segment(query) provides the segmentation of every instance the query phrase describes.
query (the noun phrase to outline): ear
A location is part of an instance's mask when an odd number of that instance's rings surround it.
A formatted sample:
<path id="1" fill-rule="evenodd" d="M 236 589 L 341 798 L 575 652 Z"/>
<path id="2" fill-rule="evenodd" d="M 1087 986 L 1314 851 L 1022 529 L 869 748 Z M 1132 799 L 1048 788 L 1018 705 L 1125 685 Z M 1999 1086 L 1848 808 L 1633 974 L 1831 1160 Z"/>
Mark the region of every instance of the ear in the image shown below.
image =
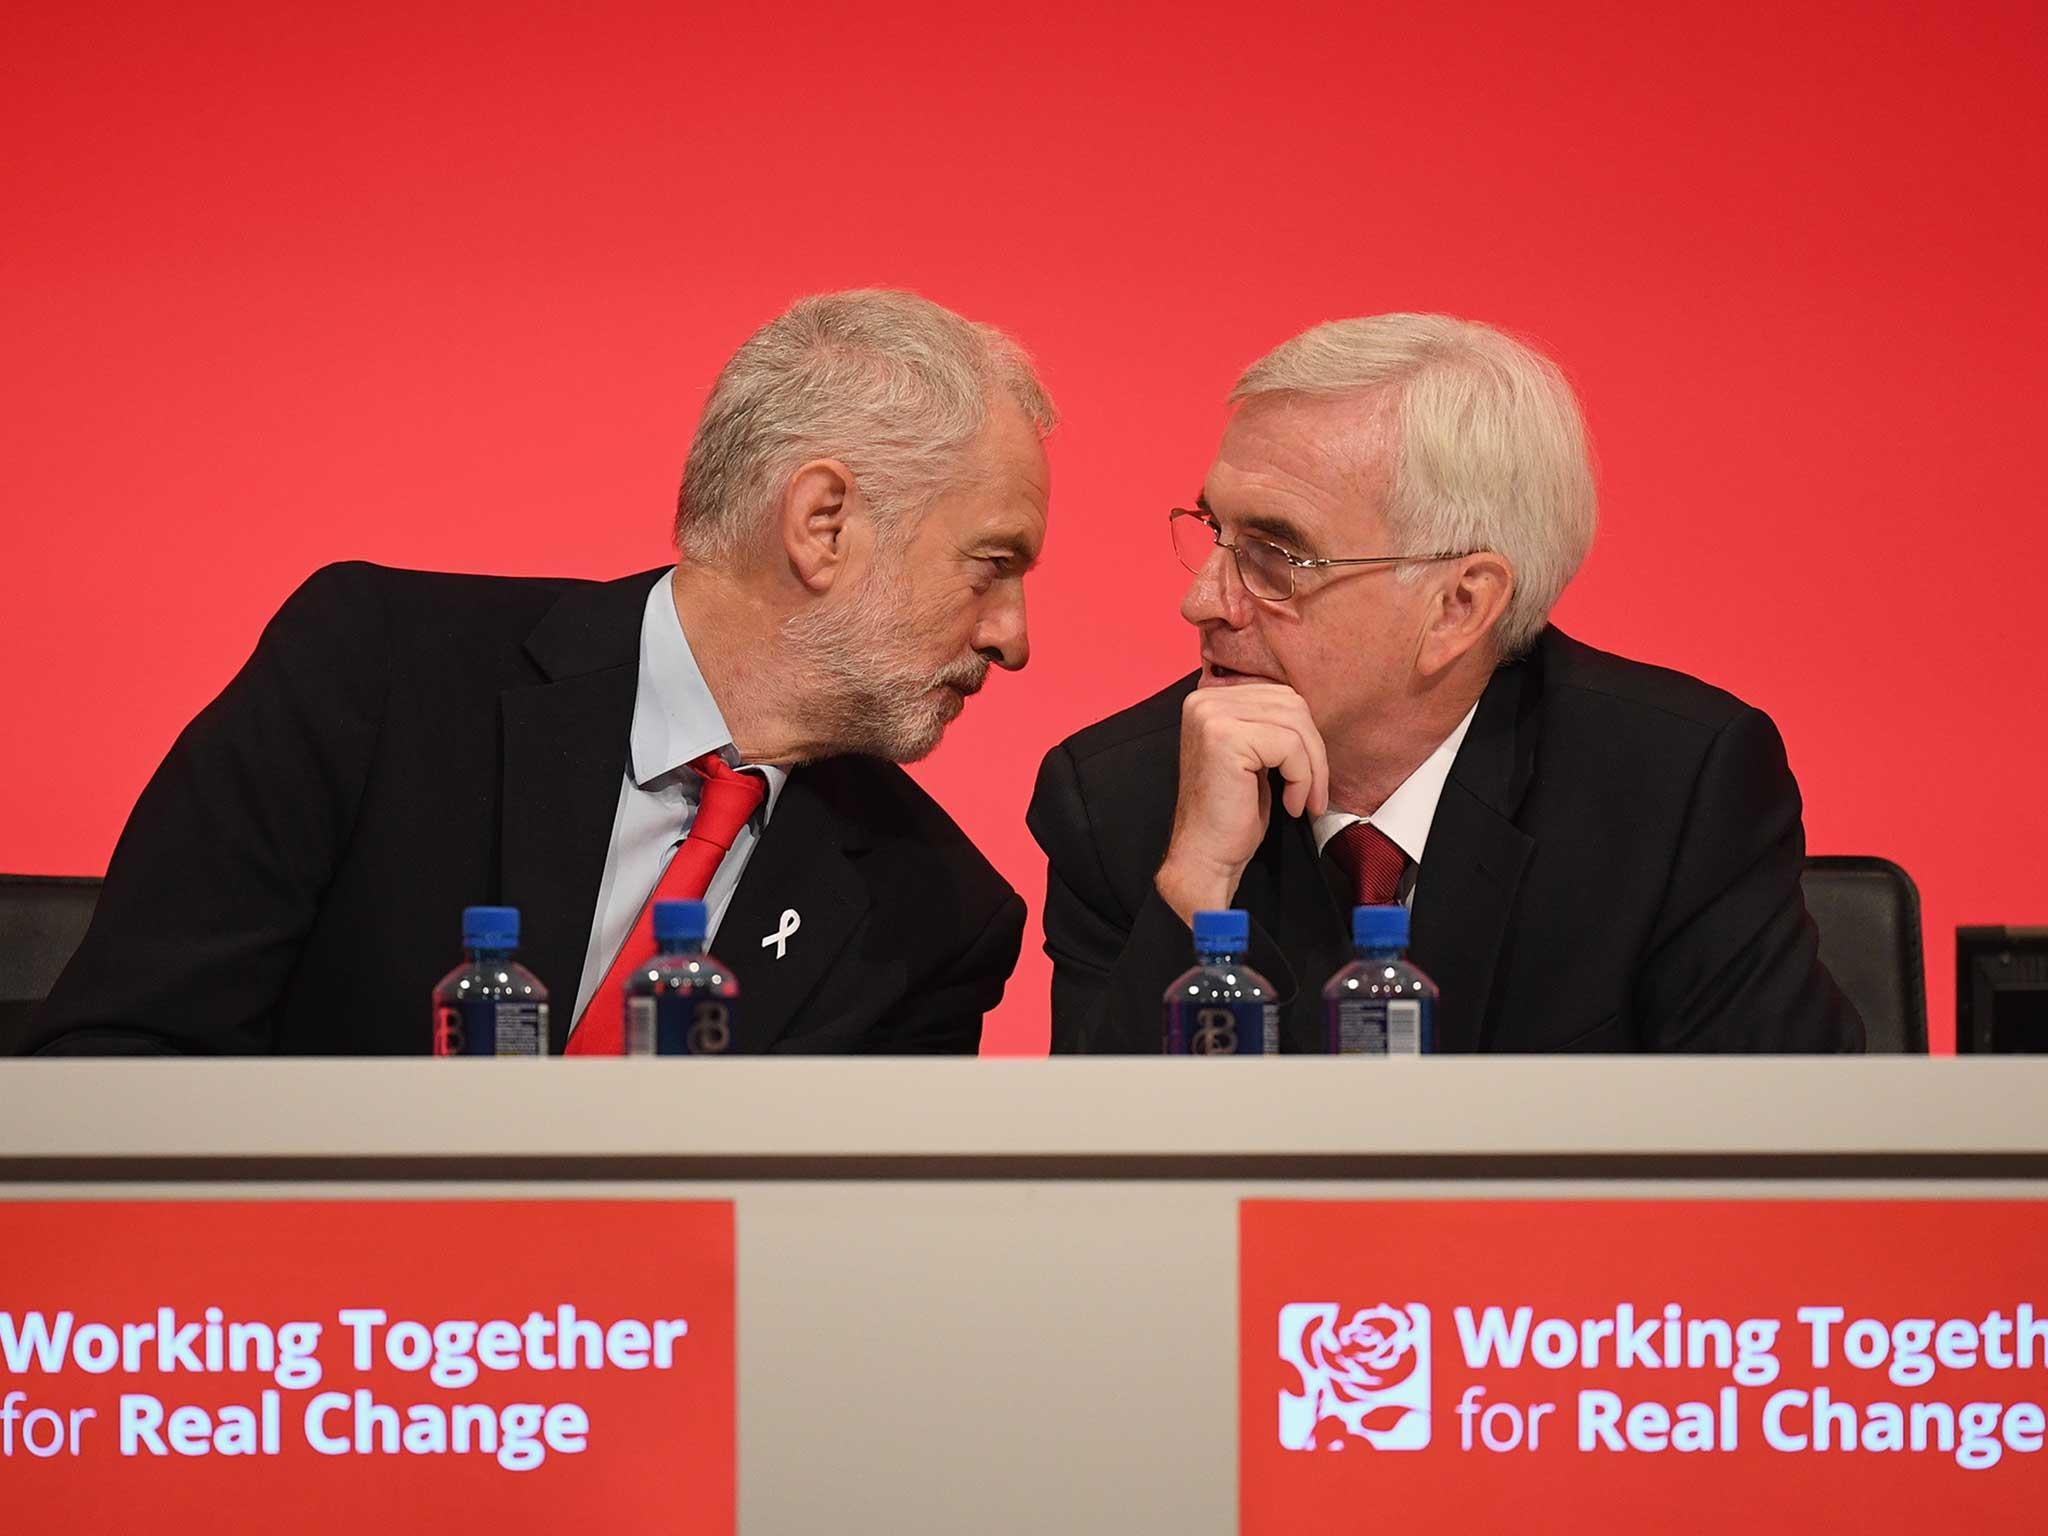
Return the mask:
<path id="1" fill-rule="evenodd" d="M 816 594 L 827 592 L 847 567 L 854 552 L 858 526 L 865 521 L 858 488 L 848 467 L 838 460 L 814 460 L 799 467 L 786 483 L 778 520 L 781 543 L 793 575 Z"/>
<path id="2" fill-rule="evenodd" d="M 1512 568 L 1504 558 L 1493 551 L 1481 551 L 1464 558 L 1436 590 L 1418 652 L 1416 667 L 1424 676 L 1434 676 L 1489 639 L 1504 613 L 1515 584 Z"/>

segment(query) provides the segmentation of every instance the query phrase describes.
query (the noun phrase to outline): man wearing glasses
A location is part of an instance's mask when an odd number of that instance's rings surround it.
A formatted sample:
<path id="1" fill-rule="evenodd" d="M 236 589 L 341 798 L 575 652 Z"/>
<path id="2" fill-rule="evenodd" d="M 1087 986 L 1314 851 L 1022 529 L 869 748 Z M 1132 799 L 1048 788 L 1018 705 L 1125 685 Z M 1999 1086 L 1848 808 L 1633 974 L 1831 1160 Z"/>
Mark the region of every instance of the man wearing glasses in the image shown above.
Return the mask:
<path id="1" fill-rule="evenodd" d="M 1547 615 L 1591 546 L 1596 505 L 1583 428 L 1570 390 L 1556 366 L 1494 329 L 1439 316 L 1393 315 L 1316 326 L 1252 365 L 1230 394 L 1232 413 L 1196 504 L 1170 513 L 1172 548 L 1193 576 L 1180 610 L 1199 635 L 1200 672 L 1066 740 L 1043 761 L 1028 820 L 1049 861 L 1045 938 L 1054 964 L 1052 1042 L 1054 1051 L 1158 1052 L 1163 989 L 1192 959 L 1191 914 L 1239 906 L 1253 916 L 1252 962 L 1282 996 L 1282 1050 L 1318 1050 L 1321 982 L 1348 958 L 1348 909 L 1398 900 L 1412 907 L 1412 958 L 1441 985 L 1437 1048 L 1447 1051 L 1860 1051 L 1862 1022 L 1822 967 L 1799 885 L 1804 849 L 1800 795 L 1769 717 L 1699 680 L 1595 651 L 1548 626 Z"/>

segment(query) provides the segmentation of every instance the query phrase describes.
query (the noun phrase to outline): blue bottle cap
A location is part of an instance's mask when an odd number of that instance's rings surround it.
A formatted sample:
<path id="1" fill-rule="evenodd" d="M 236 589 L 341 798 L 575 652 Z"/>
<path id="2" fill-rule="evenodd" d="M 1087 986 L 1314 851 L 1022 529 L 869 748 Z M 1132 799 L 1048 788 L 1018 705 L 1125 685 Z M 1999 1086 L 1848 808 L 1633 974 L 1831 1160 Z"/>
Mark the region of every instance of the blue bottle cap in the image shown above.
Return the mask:
<path id="1" fill-rule="evenodd" d="M 1410 913 L 1406 906 L 1396 905 L 1360 906 L 1354 908 L 1352 919 L 1354 947 L 1379 950 L 1404 950 L 1409 943 Z"/>
<path id="2" fill-rule="evenodd" d="M 1236 909 L 1196 911 L 1192 925 L 1196 951 L 1201 954 L 1220 954 L 1243 955 L 1249 947 L 1249 919 L 1246 911 Z"/>
<path id="3" fill-rule="evenodd" d="M 473 949 L 513 949 L 519 945 L 520 917 L 518 908 L 498 906 L 471 906 L 462 910 L 463 947 Z"/>
<path id="4" fill-rule="evenodd" d="M 702 944 L 708 931 L 708 912 L 706 904 L 700 900 L 665 900 L 654 903 L 653 930 L 657 943 L 683 942 Z"/>

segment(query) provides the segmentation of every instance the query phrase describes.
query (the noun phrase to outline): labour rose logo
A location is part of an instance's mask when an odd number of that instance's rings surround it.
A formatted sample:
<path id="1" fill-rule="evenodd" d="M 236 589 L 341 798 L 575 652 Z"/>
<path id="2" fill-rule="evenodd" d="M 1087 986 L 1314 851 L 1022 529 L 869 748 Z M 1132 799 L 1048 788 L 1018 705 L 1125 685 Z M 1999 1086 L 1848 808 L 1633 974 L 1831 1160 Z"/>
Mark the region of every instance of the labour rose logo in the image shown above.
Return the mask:
<path id="1" fill-rule="evenodd" d="M 1279 1393 L 1279 1439 L 1288 1450 L 1419 1450 L 1429 1443 L 1430 1332 L 1428 1307 L 1420 1302 L 1398 1307 L 1385 1304 L 1349 1311 L 1332 1302 L 1299 1302 L 1282 1305 L 1279 1314 L 1279 1356 L 1299 1374 L 1301 1391 Z"/>

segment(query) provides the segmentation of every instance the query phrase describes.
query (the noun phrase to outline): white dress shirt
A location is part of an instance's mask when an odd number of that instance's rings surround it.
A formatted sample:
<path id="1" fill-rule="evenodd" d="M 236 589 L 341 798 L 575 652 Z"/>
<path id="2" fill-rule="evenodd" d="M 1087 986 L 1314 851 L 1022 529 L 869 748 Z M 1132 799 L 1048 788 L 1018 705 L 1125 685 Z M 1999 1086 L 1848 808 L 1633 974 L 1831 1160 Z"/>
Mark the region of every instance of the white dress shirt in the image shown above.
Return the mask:
<path id="1" fill-rule="evenodd" d="M 1318 854 L 1340 830 L 1360 820 L 1375 826 L 1402 850 L 1414 867 L 1419 868 L 1442 791 L 1458 751 L 1476 713 L 1476 702 L 1445 740 L 1386 799 L 1372 815 L 1364 817 L 1333 808 L 1313 820 L 1313 830 Z M 1412 908 L 1415 881 L 1410 880 L 1402 902 Z"/>
<path id="2" fill-rule="evenodd" d="M 671 573 L 665 572 L 648 594 L 641 632 L 637 688 L 630 737 L 630 762 L 623 777 L 576 1001 L 577 1019 L 601 984 L 695 816 L 701 793 L 701 776 L 683 765 L 707 752 L 718 751 L 729 764 L 740 765 L 730 732 L 688 645 L 672 595 Z M 742 872 L 774 808 L 788 772 L 772 766 L 751 767 L 767 781 L 767 794 L 761 807 L 737 835 L 705 892 L 710 938 L 714 939 Z"/>

